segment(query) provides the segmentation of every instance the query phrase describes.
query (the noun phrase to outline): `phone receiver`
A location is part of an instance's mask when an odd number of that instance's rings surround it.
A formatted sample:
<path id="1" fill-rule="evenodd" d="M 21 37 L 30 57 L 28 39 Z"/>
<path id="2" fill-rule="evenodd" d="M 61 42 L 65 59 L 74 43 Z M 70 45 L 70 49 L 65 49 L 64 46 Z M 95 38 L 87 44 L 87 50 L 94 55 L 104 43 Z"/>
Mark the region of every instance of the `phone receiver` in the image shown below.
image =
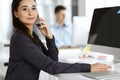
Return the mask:
<path id="1" fill-rule="evenodd" d="M 39 18 L 39 14 L 34 24 L 36 27 L 40 28 L 43 24 L 44 23 L 40 23 Z"/>
<path id="2" fill-rule="evenodd" d="M 36 23 L 37 28 L 38 27 L 42 26 L 41 25 L 41 24 L 38 20 Z"/>
<path id="3" fill-rule="evenodd" d="M 42 24 L 39 22 L 39 14 L 35 22 L 35 26 L 39 28 Z"/>

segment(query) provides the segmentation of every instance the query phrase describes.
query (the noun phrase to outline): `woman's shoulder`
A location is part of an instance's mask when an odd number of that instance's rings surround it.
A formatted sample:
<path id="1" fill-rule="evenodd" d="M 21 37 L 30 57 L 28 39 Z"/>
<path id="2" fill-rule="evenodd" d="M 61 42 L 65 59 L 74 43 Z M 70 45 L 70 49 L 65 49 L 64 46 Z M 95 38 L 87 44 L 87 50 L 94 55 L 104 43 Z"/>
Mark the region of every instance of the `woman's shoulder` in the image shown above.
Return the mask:
<path id="1" fill-rule="evenodd" d="M 19 38 L 23 37 L 27 37 L 27 35 L 26 34 L 21 32 L 15 31 L 12 36 L 13 37 L 21 37 Z"/>
<path id="2" fill-rule="evenodd" d="M 21 32 L 15 31 L 12 36 L 11 38 L 12 42 L 14 40 L 27 40 L 25 39 L 29 40 L 27 39 L 31 40 L 30 39 L 26 34 Z"/>

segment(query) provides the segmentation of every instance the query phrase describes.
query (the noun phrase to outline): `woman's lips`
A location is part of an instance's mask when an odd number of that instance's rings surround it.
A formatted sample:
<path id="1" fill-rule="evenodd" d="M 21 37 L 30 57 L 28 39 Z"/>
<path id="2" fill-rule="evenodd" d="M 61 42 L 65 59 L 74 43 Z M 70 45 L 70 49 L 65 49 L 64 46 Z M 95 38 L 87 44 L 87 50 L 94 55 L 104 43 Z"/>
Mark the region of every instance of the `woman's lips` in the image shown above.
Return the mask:
<path id="1" fill-rule="evenodd" d="M 34 17 L 30 17 L 32 18 L 26 18 L 29 20 L 34 20 Z"/>

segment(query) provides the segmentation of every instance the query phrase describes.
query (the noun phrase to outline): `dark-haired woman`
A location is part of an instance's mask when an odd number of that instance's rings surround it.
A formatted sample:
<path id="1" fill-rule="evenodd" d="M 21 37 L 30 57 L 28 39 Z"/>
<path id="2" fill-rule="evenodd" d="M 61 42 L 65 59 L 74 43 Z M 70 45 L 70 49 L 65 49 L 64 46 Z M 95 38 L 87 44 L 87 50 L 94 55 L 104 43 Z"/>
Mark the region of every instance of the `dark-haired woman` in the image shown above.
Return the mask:
<path id="1" fill-rule="evenodd" d="M 40 23 L 42 24 L 40 28 L 39 28 L 42 33 L 46 38 L 47 45 L 47 49 L 42 43 L 41 40 L 39 40 L 38 36 L 34 33 L 32 29 L 33 25 L 37 18 L 38 14 L 36 7 L 35 1 L 33 0 L 13 0 L 12 5 L 12 10 L 13 24 L 15 28 L 15 31 L 13 35 L 12 36 L 10 44 L 10 56 L 8 69 L 6 75 L 5 80 L 38 80 L 39 74 L 40 71 L 42 70 L 51 74 L 66 73 L 72 73 L 96 71 L 106 71 L 110 66 L 103 64 L 91 64 L 93 65 L 87 64 L 81 64 L 77 63 L 73 64 L 63 63 L 58 62 L 58 50 L 55 45 L 54 38 L 54 37 L 51 33 L 45 21 L 41 18 L 39 20 Z"/>

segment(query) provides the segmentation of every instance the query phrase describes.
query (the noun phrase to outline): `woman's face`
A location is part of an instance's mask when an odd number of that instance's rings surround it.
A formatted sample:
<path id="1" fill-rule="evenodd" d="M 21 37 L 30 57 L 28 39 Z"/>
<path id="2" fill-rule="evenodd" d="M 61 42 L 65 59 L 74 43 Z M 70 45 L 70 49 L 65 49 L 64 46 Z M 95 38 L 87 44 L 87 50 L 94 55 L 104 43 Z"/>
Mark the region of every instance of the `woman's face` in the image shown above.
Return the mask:
<path id="1" fill-rule="evenodd" d="M 18 10 L 14 12 L 15 17 L 17 18 L 23 23 L 27 26 L 32 26 L 34 23 L 37 17 L 38 13 L 37 8 L 36 10 L 36 5 L 34 0 L 21 0 L 21 1 L 19 5 Z"/>

